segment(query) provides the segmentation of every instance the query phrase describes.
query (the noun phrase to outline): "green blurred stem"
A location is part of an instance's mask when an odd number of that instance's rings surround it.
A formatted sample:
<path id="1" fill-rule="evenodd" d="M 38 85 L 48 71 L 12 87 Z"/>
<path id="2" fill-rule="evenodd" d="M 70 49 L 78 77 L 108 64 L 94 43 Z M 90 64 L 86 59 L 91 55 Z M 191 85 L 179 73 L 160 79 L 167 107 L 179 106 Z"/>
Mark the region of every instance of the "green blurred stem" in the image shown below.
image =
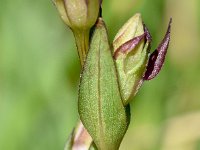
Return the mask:
<path id="1" fill-rule="evenodd" d="M 84 61 L 86 57 L 88 51 L 89 45 L 89 30 L 74 30 L 74 35 L 77 47 L 80 61 L 82 68 L 84 64 Z"/>
<path id="2" fill-rule="evenodd" d="M 78 123 L 74 129 L 65 146 L 65 150 L 89 150 L 92 145 L 91 145 L 93 140 L 87 131 L 84 127 L 81 121 L 79 119 Z M 73 30 L 74 35 L 77 47 L 79 57 L 81 65 L 82 69 L 83 68 L 84 62 L 86 58 L 89 46 L 89 30 Z"/>

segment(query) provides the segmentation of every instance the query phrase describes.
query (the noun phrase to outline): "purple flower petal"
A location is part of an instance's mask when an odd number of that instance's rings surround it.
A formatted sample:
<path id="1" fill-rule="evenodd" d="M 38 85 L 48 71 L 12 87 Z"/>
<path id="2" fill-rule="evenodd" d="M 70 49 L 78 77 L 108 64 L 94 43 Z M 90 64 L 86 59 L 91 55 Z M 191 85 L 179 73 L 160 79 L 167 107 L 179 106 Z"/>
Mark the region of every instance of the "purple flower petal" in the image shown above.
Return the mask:
<path id="1" fill-rule="evenodd" d="M 161 43 L 160 43 L 158 47 L 150 56 L 149 61 L 147 67 L 147 69 L 143 78 L 145 80 L 150 80 L 154 78 L 160 71 L 163 65 L 165 59 L 165 55 L 166 55 L 170 39 L 170 34 L 172 18 L 170 18 L 170 19 L 167 31 L 164 38 Z"/>
<path id="2" fill-rule="evenodd" d="M 121 45 L 114 53 L 114 58 L 116 59 L 118 57 L 119 53 L 126 53 L 131 51 L 145 38 L 146 34 L 147 33 L 145 33 L 141 35 L 133 38 L 133 39 L 130 40 Z"/>

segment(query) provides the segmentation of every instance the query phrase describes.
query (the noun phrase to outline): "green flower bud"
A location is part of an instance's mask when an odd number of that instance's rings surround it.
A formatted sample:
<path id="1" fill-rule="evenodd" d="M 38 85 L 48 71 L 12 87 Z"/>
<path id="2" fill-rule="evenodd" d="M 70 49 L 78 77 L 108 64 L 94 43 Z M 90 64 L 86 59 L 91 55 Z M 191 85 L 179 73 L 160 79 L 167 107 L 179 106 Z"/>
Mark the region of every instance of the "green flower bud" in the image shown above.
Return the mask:
<path id="1" fill-rule="evenodd" d="M 118 74 L 118 78 L 120 86 L 120 90 L 124 105 L 128 104 L 131 97 L 135 95 L 142 82 L 141 80 L 144 74 L 148 60 L 148 49 L 150 41 L 150 35 L 146 32 L 145 31 L 144 26 L 142 22 L 141 15 L 138 13 L 128 20 L 125 24 L 119 31 L 116 36 L 113 43 L 115 61 Z"/>
<path id="2" fill-rule="evenodd" d="M 75 39 L 81 64 L 82 68 L 86 57 L 89 45 L 89 37 L 90 39 L 89 33 L 91 28 L 95 23 L 99 14 L 99 10 L 102 2 L 102 0 L 53 0 L 53 1 L 59 12 L 62 19 L 65 23 L 67 25 L 72 29 Z M 88 149 L 87 147 L 91 145 L 92 140 L 83 126 L 80 126 L 83 124 L 81 124 L 74 130 L 72 135 L 73 135 L 69 140 L 69 141 L 66 145 L 66 149 L 71 149 L 67 146 L 71 146 L 72 142 L 73 144 L 72 150 L 73 149 L 78 149 L 76 145 L 81 145 L 82 148 Z M 80 131 L 83 134 L 78 134 Z M 78 137 L 74 136 L 78 135 Z"/>
<path id="3" fill-rule="evenodd" d="M 63 20 L 70 28 L 75 29 L 81 29 L 85 30 L 89 28 L 90 29 L 95 23 L 97 19 L 99 11 L 100 3 L 100 1 L 98 0 L 54 0 L 55 5 L 56 5 L 59 12 Z"/>
<path id="4" fill-rule="evenodd" d="M 89 45 L 89 38 L 90 38 L 89 34 L 90 30 L 95 23 L 98 17 L 101 4 L 102 1 L 100 0 L 54 0 L 54 4 L 55 4 L 60 14 L 62 19 L 72 30 L 74 34 L 75 39 L 81 64 L 82 67 L 87 54 L 87 53 Z"/>

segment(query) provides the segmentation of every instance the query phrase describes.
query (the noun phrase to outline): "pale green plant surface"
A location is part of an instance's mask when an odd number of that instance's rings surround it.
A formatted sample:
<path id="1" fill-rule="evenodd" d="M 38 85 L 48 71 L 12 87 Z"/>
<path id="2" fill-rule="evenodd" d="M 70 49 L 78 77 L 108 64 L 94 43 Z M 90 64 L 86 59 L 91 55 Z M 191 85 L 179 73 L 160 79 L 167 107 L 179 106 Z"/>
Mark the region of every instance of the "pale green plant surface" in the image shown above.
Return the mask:
<path id="1" fill-rule="evenodd" d="M 13 1 L 7 0 L 1 0 L 0 5 L 0 114 L 0 149 L 8 150 L 43 149 L 53 150 L 58 149 L 63 149 L 65 141 L 75 125 L 78 117 L 77 106 L 77 95 L 80 69 L 78 59 L 72 34 L 61 21 L 55 8 L 50 1 L 34 0 L 36 1 L 22 0 Z M 200 111 L 200 92 L 199 70 L 200 66 L 199 57 L 200 57 L 199 44 L 200 35 L 199 30 L 199 12 L 198 8 L 199 4 L 199 0 L 184 1 L 180 2 L 171 0 L 164 1 L 160 0 L 150 1 L 146 0 L 142 1 L 134 1 L 126 0 L 122 3 L 119 1 L 110 0 L 104 2 L 104 17 L 109 29 L 110 41 L 112 41 L 116 33 L 126 20 L 136 12 L 141 12 L 144 20 L 148 26 L 154 38 L 153 44 L 157 43 L 164 32 L 167 22 L 162 22 L 173 15 L 173 28 L 172 41 L 164 68 L 157 78 L 149 83 L 144 84 L 140 91 L 132 103 L 132 121 L 120 148 L 122 150 L 128 150 L 131 148 L 135 150 L 164 150 L 163 145 L 170 144 L 170 138 L 165 138 L 169 128 L 165 129 L 168 119 L 175 123 L 174 117 L 176 119 L 184 117 L 191 113 L 192 116 Z M 191 132 L 192 139 L 185 138 L 187 142 L 180 142 L 177 146 L 173 146 L 174 150 L 185 150 L 199 150 L 198 144 L 200 136 Z M 199 119 L 198 115 L 192 119 L 194 122 Z M 188 122 L 183 120 L 183 123 L 186 127 Z M 177 134 L 186 133 L 178 130 Z M 183 134 L 184 137 L 188 137 L 188 134 Z M 200 127 L 190 128 L 192 130 Z M 179 139 L 175 138 L 174 143 Z M 155 49 L 155 45 L 151 46 Z"/>

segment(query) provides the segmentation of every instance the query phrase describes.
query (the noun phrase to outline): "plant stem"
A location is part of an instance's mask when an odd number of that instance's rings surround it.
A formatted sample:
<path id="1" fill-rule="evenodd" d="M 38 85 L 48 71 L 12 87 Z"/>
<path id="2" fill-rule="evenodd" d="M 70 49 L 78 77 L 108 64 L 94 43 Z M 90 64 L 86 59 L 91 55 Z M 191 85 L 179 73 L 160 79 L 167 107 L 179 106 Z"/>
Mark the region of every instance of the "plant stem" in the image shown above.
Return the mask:
<path id="1" fill-rule="evenodd" d="M 92 142 L 93 141 L 91 137 L 87 131 L 84 127 L 81 121 L 79 120 L 77 125 L 74 129 L 71 136 L 70 136 L 68 141 L 65 147 L 65 150 L 89 150 L 90 146 L 91 146 Z M 79 57 L 81 65 L 81 68 L 83 68 L 84 62 L 86 58 L 89 46 L 89 30 L 76 30 L 72 33 L 74 33 L 74 35 L 77 47 Z"/>
<path id="2" fill-rule="evenodd" d="M 82 68 L 83 67 L 86 56 L 88 51 L 89 43 L 89 30 L 76 30 L 72 33 L 74 33 L 74 35 L 77 47 L 79 57 Z"/>

